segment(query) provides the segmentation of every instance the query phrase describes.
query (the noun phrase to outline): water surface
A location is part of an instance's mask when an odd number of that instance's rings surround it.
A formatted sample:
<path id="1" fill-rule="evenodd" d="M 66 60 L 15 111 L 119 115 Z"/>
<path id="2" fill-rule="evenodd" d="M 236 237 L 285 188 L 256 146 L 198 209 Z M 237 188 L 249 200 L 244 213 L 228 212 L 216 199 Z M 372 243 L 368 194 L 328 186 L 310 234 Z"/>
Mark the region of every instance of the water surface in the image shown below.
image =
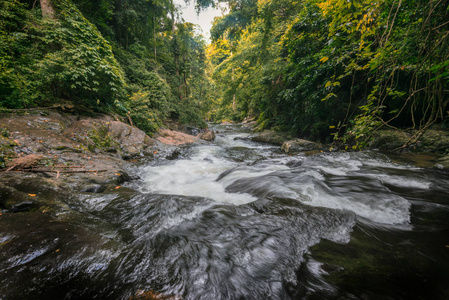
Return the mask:
<path id="1" fill-rule="evenodd" d="M 159 151 L 159 158 L 132 171 L 141 178 L 129 183 L 130 192 L 106 194 L 82 194 L 66 201 L 79 217 L 62 222 L 37 213 L 24 213 L 2 216 L 0 267 L 0 299 L 128 299 L 137 294 L 152 291 L 180 299 L 449 299 L 449 177 L 447 172 L 392 161 L 388 156 L 374 152 L 301 154 L 293 156 L 282 154 L 277 147 L 247 141 L 248 132 L 221 128 L 215 142 L 181 149 L 175 160 L 169 152 Z M 39 230 L 37 225 L 53 222 L 51 230 Z"/>

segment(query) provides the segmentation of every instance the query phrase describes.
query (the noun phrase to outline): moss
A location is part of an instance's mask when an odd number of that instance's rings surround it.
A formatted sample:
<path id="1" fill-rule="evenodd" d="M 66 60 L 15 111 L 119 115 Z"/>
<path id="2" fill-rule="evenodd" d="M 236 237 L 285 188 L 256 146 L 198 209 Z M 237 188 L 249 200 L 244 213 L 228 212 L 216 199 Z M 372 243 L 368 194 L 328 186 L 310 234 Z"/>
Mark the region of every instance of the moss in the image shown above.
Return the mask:
<path id="1" fill-rule="evenodd" d="M 13 148 L 16 144 L 15 142 L 10 139 L 0 135 L 0 169 L 6 167 L 7 162 L 11 160 L 15 155 L 14 149 Z"/>
<path id="2" fill-rule="evenodd" d="M 88 138 L 89 136 L 91 142 L 88 145 L 88 150 L 92 152 L 93 152 L 97 149 L 105 151 L 111 151 L 112 148 L 118 148 L 118 142 L 114 140 L 111 133 L 109 132 L 109 128 L 105 125 L 100 125 L 100 126 L 89 131 L 88 132 Z"/>

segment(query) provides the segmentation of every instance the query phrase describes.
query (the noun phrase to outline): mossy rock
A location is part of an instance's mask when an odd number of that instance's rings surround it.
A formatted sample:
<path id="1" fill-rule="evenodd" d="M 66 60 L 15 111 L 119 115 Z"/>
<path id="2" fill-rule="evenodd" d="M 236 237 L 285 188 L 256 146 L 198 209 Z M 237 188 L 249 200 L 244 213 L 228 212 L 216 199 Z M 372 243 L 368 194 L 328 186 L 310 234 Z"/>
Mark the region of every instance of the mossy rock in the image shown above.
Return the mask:
<path id="1" fill-rule="evenodd" d="M 257 142 L 272 144 L 281 146 L 284 142 L 285 141 L 289 139 L 289 137 L 287 134 L 270 130 L 266 130 L 259 133 L 251 135 L 249 138 L 251 140 Z"/>
<path id="2" fill-rule="evenodd" d="M 436 168 L 443 169 L 449 169 L 449 155 L 447 155 L 437 160 L 437 163 L 435 165 Z"/>
<path id="3" fill-rule="evenodd" d="M 377 149 L 383 151 L 392 151 L 403 146 L 409 139 L 411 137 L 407 133 L 395 130 L 377 130 L 373 135 L 373 140 L 367 145 L 371 149 Z"/>
<path id="4" fill-rule="evenodd" d="M 427 130 L 422 136 L 417 143 L 417 149 L 423 152 L 432 152 L 436 153 L 449 154 L 449 131 L 437 130 Z"/>
<path id="5" fill-rule="evenodd" d="M 405 150 L 412 152 L 423 153 L 432 153 L 449 154 L 449 131 L 439 130 L 427 130 L 417 141 L 413 141 Z M 391 151 L 400 148 L 410 140 L 414 136 L 419 132 L 415 130 L 407 132 L 396 130 L 378 130 L 373 135 L 373 139 L 368 145 L 370 149 L 377 149 L 383 151 Z"/>
<path id="6" fill-rule="evenodd" d="M 282 144 L 281 149 L 286 153 L 294 153 L 307 151 L 322 150 L 323 146 L 320 144 L 306 140 L 300 139 L 296 139 L 292 140 L 286 141 Z"/>

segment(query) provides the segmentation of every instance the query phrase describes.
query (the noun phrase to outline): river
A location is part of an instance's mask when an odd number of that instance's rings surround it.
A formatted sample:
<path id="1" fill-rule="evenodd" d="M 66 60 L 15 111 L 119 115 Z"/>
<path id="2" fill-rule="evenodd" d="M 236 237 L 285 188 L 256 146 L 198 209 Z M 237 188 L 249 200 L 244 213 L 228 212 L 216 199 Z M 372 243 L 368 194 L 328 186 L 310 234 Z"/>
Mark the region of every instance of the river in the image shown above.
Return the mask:
<path id="1" fill-rule="evenodd" d="M 24 242 L 0 256 L 0 299 L 207 299 L 213 300 L 228 299 L 449 299 L 449 172 L 433 168 L 420 168 L 398 158 L 375 152 L 331 153 L 306 153 L 290 156 L 280 152 L 279 147 L 247 141 L 248 131 L 234 127 L 216 126 L 219 133 L 214 142 L 183 148 L 173 153 L 163 150 L 156 154 L 158 158 L 132 170 L 136 179 L 128 183 L 123 192 L 99 194 L 86 193 L 67 198 L 66 205 L 78 214 L 63 221 L 56 221 L 42 214 L 25 213 L 9 214 L 9 224 L 0 230 L 0 247 L 19 235 Z M 50 229 L 29 224 L 44 224 L 55 223 Z"/>

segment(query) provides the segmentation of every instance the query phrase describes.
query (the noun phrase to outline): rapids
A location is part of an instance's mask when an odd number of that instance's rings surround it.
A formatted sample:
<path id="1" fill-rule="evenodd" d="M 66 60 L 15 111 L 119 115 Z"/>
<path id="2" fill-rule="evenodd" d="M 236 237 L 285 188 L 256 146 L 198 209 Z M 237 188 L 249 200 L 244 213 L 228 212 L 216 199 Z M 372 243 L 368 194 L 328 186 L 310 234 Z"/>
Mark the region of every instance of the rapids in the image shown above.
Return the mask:
<path id="1" fill-rule="evenodd" d="M 67 206 L 80 213 L 78 217 L 58 224 L 51 234 L 39 230 L 27 231 L 25 224 L 52 222 L 42 215 L 22 216 L 0 230 L 0 245 L 5 245 L 15 236 L 40 236 L 41 245 L 25 245 L 0 256 L 0 299 L 137 299 L 160 293 L 175 299 L 449 299 L 449 174 L 443 170 L 419 168 L 376 152 L 302 154 L 291 156 L 281 153 L 277 147 L 245 140 L 249 133 L 237 128 L 216 127 L 220 132 L 214 142 L 181 149 L 176 159 L 164 159 L 171 156 L 169 150 L 158 152 L 159 158 L 133 170 L 138 179 L 128 183 L 128 193 L 84 194 L 67 199 Z"/>

